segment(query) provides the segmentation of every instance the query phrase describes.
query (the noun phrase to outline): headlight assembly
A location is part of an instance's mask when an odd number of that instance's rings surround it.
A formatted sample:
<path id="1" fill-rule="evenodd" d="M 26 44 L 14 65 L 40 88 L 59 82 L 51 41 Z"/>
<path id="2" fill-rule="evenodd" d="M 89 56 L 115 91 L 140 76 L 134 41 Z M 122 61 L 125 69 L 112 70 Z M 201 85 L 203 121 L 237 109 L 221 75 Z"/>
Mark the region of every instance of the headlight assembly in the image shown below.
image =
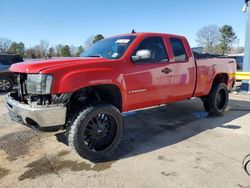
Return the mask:
<path id="1" fill-rule="evenodd" d="M 52 86 L 53 79 L 52 75 L 38 74 L 28 74 L 27 77 L 27 92 L 30 94 L 50 94 Z"/>

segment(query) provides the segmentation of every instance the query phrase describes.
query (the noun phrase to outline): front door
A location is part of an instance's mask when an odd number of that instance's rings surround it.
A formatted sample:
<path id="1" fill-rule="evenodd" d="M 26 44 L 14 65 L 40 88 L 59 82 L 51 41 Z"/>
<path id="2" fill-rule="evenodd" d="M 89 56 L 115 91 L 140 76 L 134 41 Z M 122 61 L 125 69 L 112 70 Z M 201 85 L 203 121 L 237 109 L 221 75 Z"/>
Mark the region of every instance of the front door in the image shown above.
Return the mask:
<path id="1" fill-rule="evenodd" d="M 165 45 L 162 39 L 159 35 L 155 37 L 148 37 L 142 40 L 134 52 L 132 56 L 136 56 L 137 52 L 141 50 L 148 50 L 152 53 L 152 57 L 150 59 L 133 62 L 132 59 L 128 71 L 125 76 L 124 74 L 127 88 L 127 110 L 131 110 L 146 107 L 162 104 L 167 102 L 170 100 L 173 87 L 174 83 L 173 64 L 168 62 L 168 57 Z"/>

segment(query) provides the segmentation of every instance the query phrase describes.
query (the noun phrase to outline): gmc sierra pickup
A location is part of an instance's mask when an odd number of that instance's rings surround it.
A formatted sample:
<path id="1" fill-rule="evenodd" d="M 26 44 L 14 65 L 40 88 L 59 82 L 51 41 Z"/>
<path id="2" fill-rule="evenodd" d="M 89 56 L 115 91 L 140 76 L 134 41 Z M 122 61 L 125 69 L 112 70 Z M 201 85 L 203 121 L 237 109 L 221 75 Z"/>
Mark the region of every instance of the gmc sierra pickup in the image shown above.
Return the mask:
<path id="1" fill-rule="evenodd" d="M 82 157 L 93 161 L 100 160 L 110 156 L 122 138 L 123 126 L 122 113 L 125 112 L 187 99 L 198 96 L 203 101 L 205 110 L 212 115 L 222 115 L 228 103 L 228 91 L 233 87 L 235 80 L 236 63 L 234 59 L 222 58 L 195 58 L 185 37 L 170 34 L 150 33 L 131 33 L 103 39 L 84 52 L 80 58 L 57 59 L 15 64 L 11 66 L 11 71 L 16 74 L 18 83 L 18 90 L 9 93 L 6 97 L 6 105 L 13 120 L 31 127 L 35 127 L 41 130 L 45 128 L 53 128 L 59 126 L 66 128 L 69 145 Z"/>

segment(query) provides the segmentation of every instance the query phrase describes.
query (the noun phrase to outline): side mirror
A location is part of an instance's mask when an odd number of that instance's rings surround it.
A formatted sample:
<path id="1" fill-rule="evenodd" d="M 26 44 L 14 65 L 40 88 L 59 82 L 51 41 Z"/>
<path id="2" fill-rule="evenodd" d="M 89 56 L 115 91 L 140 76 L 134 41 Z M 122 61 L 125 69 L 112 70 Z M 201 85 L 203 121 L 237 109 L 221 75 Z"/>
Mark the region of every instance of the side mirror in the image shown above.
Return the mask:
<path id="1" fill-rule="evenodd" d="M 151 60 L 152 58 L 152 52 L 149 50 L 148 50 L 144 49 L 146 50 L 141 50 L 137 51 L 136 55 L 131 57 L 134 62 L 145 60 Z"/>

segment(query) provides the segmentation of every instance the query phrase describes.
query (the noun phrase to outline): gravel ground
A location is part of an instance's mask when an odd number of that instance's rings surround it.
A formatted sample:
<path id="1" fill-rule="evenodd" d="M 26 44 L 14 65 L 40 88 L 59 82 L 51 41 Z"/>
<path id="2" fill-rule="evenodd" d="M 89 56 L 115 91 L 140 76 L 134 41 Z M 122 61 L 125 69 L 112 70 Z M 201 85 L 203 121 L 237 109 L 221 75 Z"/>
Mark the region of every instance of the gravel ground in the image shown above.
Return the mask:
<path id="1" fill-rule="evenodd" d="M 4 106 L 4 95 L 0 96 L 0 187 L 110 187 L 210 187 L 229 187 L 250 188 L 250 178 L 242 167 L 242 162 L 245 156 L 250 153 L 250 95 L 231 94 L 229 107 L 224 116 L 213 118 L 207 116 L 199 99 L 185 101 L 135 113 L 126 114 L 125 121 L 125 134 L 122 142 L 112 158 L 106 162 L 94 164 L 82 159 L 69 148 L 65 139 L 64 132 L 52 133 L 46 133 L 38 132 L 17 124 L 11 121 Z"/>

